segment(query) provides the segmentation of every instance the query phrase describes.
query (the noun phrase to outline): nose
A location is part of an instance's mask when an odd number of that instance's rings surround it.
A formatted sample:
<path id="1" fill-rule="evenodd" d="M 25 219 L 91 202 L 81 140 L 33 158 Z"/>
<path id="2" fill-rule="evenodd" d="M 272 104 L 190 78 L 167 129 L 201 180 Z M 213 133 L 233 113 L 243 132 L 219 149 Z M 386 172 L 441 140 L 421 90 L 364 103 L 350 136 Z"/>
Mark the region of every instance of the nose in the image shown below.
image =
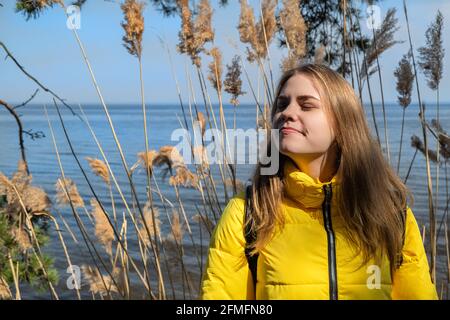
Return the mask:
<path id="1" fill-rule="evenodd" d="M 295 102 L 291 102 L 281 113 L 280 116 L 280 120 L 282 120 L 284 122 L 291 121 L 293 122 L 299 120 L 299 109 Z"/>

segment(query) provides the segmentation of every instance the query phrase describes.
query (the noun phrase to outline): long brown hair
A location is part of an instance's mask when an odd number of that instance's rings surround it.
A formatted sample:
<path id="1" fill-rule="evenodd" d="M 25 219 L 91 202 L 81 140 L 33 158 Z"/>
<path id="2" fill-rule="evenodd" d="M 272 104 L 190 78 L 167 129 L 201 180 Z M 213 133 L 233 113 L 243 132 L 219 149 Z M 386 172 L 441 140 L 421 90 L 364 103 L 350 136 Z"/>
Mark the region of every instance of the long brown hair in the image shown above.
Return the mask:
<path id="1" fill-rule="evenodd" d="M 406 205 L 408 196 L 413 203 L 412 194 L 392 169 L 385 159 L 378 143 L 371 135 L 361 103 L 350 84 L 339 74 L 325 65 L 313 64 L 305 64 L 284 73 L 279 82 L 271 112 L 272 123 L 277 109 L 276 101 L 284 85 L 292 76 L 300 73 L 309 77 L 319 91 L 323 105 L 334 129 L 338 151 L 337 176 L 340 182 L 341 191 L 338 198 L 339 210 L 343 222 L 347 240 L 355 246 L 357 254 L 362 254 L 364 266 L 371 258 L 378 259 L 387 254 L 392 271 L 399 266 L 404 233 Z M 250 245 L 253 253 L 260 251 L 272 237 L 277 226 L 284 227 L 284 217 L 280 206 L 284 195 L 284 186 L 283 167 L 288 158 L 279 152 L 279 171 L 272 175 L 261 175 L 262 164 L 258 162 L 252 179 L 251 216 L 245 223 L 252 223 L 252 229 L 257 235 L 256 241 Z M 268 135 L 267 147 L 270 151 L 270 135 Z"/>

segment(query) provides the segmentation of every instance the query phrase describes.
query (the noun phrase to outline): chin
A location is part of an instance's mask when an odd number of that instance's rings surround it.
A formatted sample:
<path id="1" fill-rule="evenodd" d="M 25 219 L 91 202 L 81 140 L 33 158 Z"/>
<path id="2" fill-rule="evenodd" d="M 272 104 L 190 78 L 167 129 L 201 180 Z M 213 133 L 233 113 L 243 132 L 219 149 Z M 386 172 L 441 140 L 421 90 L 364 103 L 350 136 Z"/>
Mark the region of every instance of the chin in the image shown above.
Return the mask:
<path id="1" fill-rule="evenodd" d="M 299 149 L 298 146 L 295 148 L 283 148 L 281 145 L 280 149 L 280 153 L 287 156 L 296 155 L 298 155 L 308 153 L 307 151 L 306 153 L 304 149 Z"/>
<path id="2" fill-rule="evenodd" d="M 280 152 L 285 153 L 291 153 L 295 154 L 300 153 L 304 153 L 305 149 L 301 142 L 291 141 L 281 141 L 279 146 Z"/>

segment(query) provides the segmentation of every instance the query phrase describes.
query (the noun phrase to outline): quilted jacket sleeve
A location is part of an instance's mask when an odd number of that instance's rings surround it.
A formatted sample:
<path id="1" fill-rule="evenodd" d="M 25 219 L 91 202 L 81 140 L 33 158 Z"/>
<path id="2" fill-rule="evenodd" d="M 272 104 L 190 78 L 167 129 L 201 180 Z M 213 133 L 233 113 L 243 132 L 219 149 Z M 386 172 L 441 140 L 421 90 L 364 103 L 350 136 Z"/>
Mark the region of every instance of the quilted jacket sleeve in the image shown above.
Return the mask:
<path id="1" fill-rule="evenodd" d="M 402 252 L 403 258 L 403 262 L 399 269 L 397 269 L 393 276 L 392 299 L 407 300 L 436 300 L 438 298 L 435 286 L 431 280 L 428 262 L 418 225 L 411 209 L 408 207 L 407 212 L 405 242 Z"/>
<path id="2" fill-rule="evenodd" d="M 211 237 L 207 261 L 205 271 L 203 275 L 201 288 L 200 299 L 222 299 L 245 300 L 254 298 L 254 292 L 251 274 L 244 252 L 245 240 L 243 231 L 244 209 L 244 199 L 242 194 L 230 200 L 217 224 Z"/>

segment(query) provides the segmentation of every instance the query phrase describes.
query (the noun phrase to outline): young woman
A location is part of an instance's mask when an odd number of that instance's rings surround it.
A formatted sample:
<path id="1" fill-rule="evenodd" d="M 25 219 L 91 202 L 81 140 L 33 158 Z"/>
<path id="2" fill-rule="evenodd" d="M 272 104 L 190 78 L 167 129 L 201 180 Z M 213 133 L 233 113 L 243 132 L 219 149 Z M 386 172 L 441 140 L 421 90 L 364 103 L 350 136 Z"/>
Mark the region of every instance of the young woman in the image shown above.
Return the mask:
<path id="1" fill-rule="evenodd" d="M 212 235 L 206 268 L 203 277 L 201 299 L 437 299 L 436 289 L 430 278 L 428 263 L 417 222 L 406 200 L 413 200 L 412 195 L 386 162 L 378 144 L 372 139 L 361 103 L 348 82 L 338 73 L 323 65 L 307 64 L 285 73 L 280 80 L 271 114 L 272 129 L 279 129 L 279 171 L 273 175 L 261 175 L 262 163 L 256 166 L 247 204 L 249 215 L 245 214 L 245 193 L 238 194 L 228 203 Z M 250 227 L 255 239 L 249 243 L 246 228 Z M 255 280 L 248 261 L 256 262 Z M 245 253 L 250 250 L 253 255 L 249 260 Z"/>

